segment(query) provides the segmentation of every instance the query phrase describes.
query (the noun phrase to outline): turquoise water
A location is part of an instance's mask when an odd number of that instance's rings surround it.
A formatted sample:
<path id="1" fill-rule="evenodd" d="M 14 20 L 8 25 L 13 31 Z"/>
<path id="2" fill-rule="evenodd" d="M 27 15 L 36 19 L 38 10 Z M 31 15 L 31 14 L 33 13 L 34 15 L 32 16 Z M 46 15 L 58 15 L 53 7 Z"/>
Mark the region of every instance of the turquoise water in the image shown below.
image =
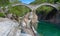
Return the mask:
<path id="1" fill-rule="evenodd" d="M 40 36 L 60 36 L 60 28 L 55 25 L 55 24 L 47 22 L 41 21 L 43 22 L 39 22 L 38 24 L 37 31 L 38 32 Z"/>

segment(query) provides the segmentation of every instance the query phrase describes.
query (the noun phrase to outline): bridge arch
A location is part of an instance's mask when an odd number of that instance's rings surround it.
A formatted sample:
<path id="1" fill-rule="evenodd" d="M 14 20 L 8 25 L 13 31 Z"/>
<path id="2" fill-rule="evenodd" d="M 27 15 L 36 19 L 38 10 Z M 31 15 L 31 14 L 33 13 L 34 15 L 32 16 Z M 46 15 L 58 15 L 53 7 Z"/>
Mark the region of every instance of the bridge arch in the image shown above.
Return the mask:
<path id="1" fill-rule="evenodd" d="M 39 5 L 35 8 L 37 9 L 42 6 L 50 6 L 54 8 L 58 11 L 59 11 L 58 7 L 56 5 L 48 3 L 43 3 Z"/>
<path id="2" fill-rule="evenodd" d="M 18 13 L 20 13 L 20 11 L 21 11 L 21 14 L 23 14 L 22 16 L 25 15 L 26 13 L 31 12 L 31 9 L 27 5 L 24 5 L 24 4 L 12 4 L 12 5 L 9 5 L 5 7 L 6 8 L 6 12 L 4 12 L 8 14 L 8 12 L 12 12 L 10 11 L 10 7 L 14 9 L 14 8 L 17 10 L 18 10 Z M 22 8 L 25 9 L 25 11 L 22 10 Z M 14 10 L 13 13 L 15 13 L 16 14 L 16 12 Z M 18 10 L 18 9 L 21 9 L 21 10 Z M 15 7 L 17 7 L 16 9 Z M 25 8 L 27 8 L 26 10 Z M 27 10 L 29 11 L 27 12 Z M 21 8 L 20 8 L 21 5 Z M 24 12 L 24 13 L 23 13 Z"/>
<path id="3" fill-rule="evenodd" d="M 54 17 L 49 14 L 52 14 L 53 16 L 53 13 L 57 13 L 58 15 L 59 10 L 57 6 L 53 4 L 48 3 L 44 3 L 39 5 L 36 7 L 36 11 L 39 7 L 40 8 L 43 6 L 48 6 L 49 8 L 49 6 L 55 9 L 54 12 L 50 12 L 44 17 L 42 18 L 46 19 L 47 17 L 47 16 L 51 16 L 51 18 Z M 38 17 L 39 20 L 41 18 L 39 17 L 41 16 L 37 15 Z M 49 17 L 47 18 L 51 19 Z M 37 14 L 37 12 L 35 13 Z M 56 10 L 56 11 L 55 12 L 55 10 Z M 56 15 L 55 14 L 55 16 L 56 16 Z"/>
<path id="4" fill-rule="evenodd" d="M 8 11 L 10 6 L 12 7 L 19 6 L 24 6 L 30 9 L 31 10 L 32 10 L 29 6 L 31 5 L 22 4 L 19 3 L 15 4 L 9 5 L 5 7 L 6 9 L 6 11 Z"/>

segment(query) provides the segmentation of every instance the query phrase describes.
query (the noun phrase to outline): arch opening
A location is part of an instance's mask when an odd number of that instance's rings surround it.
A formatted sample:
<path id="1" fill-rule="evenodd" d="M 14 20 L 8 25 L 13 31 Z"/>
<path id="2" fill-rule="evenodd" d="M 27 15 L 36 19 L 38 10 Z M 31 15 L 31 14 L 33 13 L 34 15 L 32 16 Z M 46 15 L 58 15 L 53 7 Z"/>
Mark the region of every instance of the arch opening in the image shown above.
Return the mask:
<path id="1" fill-rule="evenodd" d="M 57 11 L 59 10 L 54 7 L 49 5 L 45 5 L 43 6 L 39 6 L 41 7 L 37 8 L 36 13 L 38 17 L 39 22 L 41 20 L 45 20 L 48 21 L 46 20 L 50 21 L 52 18 L 54 22 L 54 19 L 55 21 L 56 15 L 59 11 Z"/>
<path id="2" fill-rule="evenodd" d="M 12 13 L 21 17 L 23 16 L 27 13 L 31 11 L 32 10 L 28 7 L 23 5 L 18 5 L 16 6 L 8 7 L 8 9 L 9 9 L 7 13 Z"/>

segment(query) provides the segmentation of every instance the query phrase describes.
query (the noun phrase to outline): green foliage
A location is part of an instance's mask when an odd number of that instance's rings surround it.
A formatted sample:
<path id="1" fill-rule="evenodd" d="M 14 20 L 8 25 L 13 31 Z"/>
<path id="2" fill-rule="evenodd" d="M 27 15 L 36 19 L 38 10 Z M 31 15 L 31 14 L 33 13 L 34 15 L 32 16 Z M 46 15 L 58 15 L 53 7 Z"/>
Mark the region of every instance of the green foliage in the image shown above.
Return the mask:
<path id="1" fill-rule="evenodd" d="M 10 4 L 21 3 L 20 1 L 16 0 L 11 0 L 10 3 Z"/>
<path id="2" fill-rule="evenodd" d="M 4 17 L 5 15 L 2 13 L 0 13 L 0 17 Z"/>
<path id="3" fill-rule="evenodd" d="M 0 6 L 5 6 L 9 4 L 9 0 L 0 0 Z"/>
<path id="4" fill-rule="evenodd" d="M 59 2 L 60 4 L 60 0 L 36 0 L 33 2 L 29 4 L 39 4 L 47 2 L 50 3 L 55 4 L 53 3 Z"/>
<path id="5" fill-rule="evenodd" d="M 46 6 L 42 6 L 37 9 L 37 13 L 45 12 L 43 13 L 47 14 L 54 8 Z"/>
<path id="6" fill-rule="evenodd" d="M 21 3 L 17 0 L 10 0 L 12 1 L 8 0 L 0 0 L 0 6 L 4 6 L 15 3 Z"/>
<path id="7" fill-rule="evenodd" d="M 16 7 L 11 7 L 9 8 L 9 12 L 19 16 L 23 16 L 24 15 L 31 10 L 25 6 L 14 6 Z"/>

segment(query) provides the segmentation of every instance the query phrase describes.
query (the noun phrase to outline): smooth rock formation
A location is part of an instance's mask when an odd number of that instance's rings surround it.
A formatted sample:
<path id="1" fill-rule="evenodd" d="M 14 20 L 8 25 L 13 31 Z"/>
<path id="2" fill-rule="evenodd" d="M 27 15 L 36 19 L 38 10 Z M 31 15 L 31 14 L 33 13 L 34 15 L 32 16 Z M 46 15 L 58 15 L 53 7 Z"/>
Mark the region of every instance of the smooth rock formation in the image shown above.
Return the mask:
<path id="1" fill-rule="evenodd" d="M 20 25 L 15 21 L 13 21 L 7 18 L 0 18 L 0 36 L 20 36 L 20 31 L 22 30 L 18 29 L 18 25 Z"/>
<path id="2" fill-rule="evenodd" d="M 32 36 L 36 36 L 37 34 L 37 33 L 34 27 L 33 27 L 37 21 L 37 18 L 35 14 L 33 16 L 33 12 L 30 12 L 26 14 L 22 20 L 21 24 L 22 28 L 22 32 L 25 33 L 26 33 Z"/>

